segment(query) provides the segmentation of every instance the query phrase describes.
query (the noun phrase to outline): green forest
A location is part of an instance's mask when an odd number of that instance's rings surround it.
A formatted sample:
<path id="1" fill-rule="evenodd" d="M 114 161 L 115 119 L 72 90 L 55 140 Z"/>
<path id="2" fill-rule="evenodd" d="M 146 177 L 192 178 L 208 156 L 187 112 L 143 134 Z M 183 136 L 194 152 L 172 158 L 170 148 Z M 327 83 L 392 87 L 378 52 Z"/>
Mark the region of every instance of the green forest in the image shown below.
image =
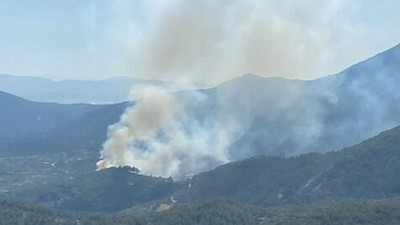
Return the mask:
<path id="1" fill-rule="evenodd" d="M 400 220 L 400 199 L 368 200 L 349 200 L 332 203 L 315 204 L 299 206 L 291 205 L 283 207 L 276 207 L 264 208 L 217 198 L 219 199 L 210 199 L 183 205 L 176 205 L 167 211 L 159 212 L 122 212 L 106 215 L 63 213 L 27 203 L 13 203 L 5 201 L 0 201 L 0 224 L 7 225 L 23 224 L 28 225 L 126 225 L 208 225 L 212 224 L 221 225 L 337 225 L 375 225 L 379 224 L 392 225 L 397 225 Z"/>

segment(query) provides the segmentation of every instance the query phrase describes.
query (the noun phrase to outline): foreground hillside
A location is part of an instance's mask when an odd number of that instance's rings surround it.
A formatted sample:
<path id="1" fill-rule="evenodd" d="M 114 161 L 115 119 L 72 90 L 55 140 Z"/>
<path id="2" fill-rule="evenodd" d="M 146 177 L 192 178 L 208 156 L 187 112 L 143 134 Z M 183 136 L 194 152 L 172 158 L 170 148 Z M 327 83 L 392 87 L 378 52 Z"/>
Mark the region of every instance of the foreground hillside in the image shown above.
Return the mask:
<path id="1" fill-rule="evenodd" d="M 0 202 L 0 223 L 6 225 L 17 224 L 32 225 L 36 224 L 47 225 L 74 225 L 78 224 L 93 225 L 163 225 L 193 224 L 198 225 L 223 224 L 236 225 L 319 225 L 337 225 L 341 224 L 354 225 L 375 225 L 379 224 L 392 225 L 397 225 L 400 221 L 400 200 L 396 199 L 351 201 L 340 202 L 333 204 L 309 205 L 298 207 L 274 208 L 261 208 L 218 199 L 213 199 L 194 203 L 187 205 L 182 205 L 176 206 L 166 211 L 155 213 L 143 213 L 139 214 L 123 213 L 103 216 L 86 214 L 77 215 L 62 213 L 44 208 L 28 204 L 7 202 Z"/>
<path id="2" fill-rule="evenodd" d="M 57 208 L 73 211 L 117 212 L 140 204 L 152 206 L 159 204 L 160 201 L 170 201 L 171 195 L 184 187 L 182 183 L 174 182 L 170 179 L 145 176 L 137 174 L 133 168 L 124 167 L 122 168 L 112 168 L 105 170 L 95 172 L 85 175 L 79 176 L 72 181 L 55 186 L 51 186 L 43 193 L 43 186 L 39 185 L 30 189 L 26 194 L 25 190 L 14 193 L 15 196 L 22 195 L 20 198 L 26 200 L 35 201 L 47 204 Z"/>
<path id="3" fill-rule="evenodd" d="M 261 156 L 227 164 L 210 171 L 194 176 L 191 181 L 191 188 L 181 197 L 184 201 L 209 197 L 221 196 L 265 206 L 335 200 L 347 198 L 380 198 L 396 196 L 400 195 L 400 183 L 398 177 L 400 170 L 400 126 L 386 131 L 377 136 L 352 147 L 346 148 L 340 151 L 323 154 L 315 153 L 286 158 Z"/>

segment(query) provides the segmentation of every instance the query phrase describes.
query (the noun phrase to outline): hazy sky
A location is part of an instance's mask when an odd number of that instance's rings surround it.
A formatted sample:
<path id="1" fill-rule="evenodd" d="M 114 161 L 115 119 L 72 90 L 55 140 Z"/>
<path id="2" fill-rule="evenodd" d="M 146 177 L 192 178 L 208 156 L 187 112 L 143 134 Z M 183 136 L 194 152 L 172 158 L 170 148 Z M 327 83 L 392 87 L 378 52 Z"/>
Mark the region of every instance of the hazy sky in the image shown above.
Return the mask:
<path id="1" fill-rule="evenodd" d="M 169 79 L 184 78 L 207 83 L 215 83 L 250 72 L 265 76 L 279 76 L 308 79 L 337 72 L 359 61 L 400 43 L 400 1 L 396 0 L 305 0 L 301 1 L 295 0 L 238 0 L 234 1 L 222 0 L 148 0 L 117 1 L 97 0 L 66 1 L 56 0 L 0 0 L 0 73 L 41 76 L 63 79 L 93 79 L 115 76 L 132 76 Z"/>

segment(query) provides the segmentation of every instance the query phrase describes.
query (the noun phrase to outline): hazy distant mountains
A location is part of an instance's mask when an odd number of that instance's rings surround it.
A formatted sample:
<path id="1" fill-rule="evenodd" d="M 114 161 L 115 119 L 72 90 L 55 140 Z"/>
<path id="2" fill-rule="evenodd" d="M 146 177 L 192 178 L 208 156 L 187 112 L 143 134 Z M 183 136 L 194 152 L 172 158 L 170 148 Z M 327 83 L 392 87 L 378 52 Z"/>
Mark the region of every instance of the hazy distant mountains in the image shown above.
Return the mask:
<path id="1" fill-rule="evenodd" d="M 54 103 L 42 103 L 29 101 L 0 91 L 0 155 L 31 155 L 49 152 L 58 152 L 68 150 L 75 150 L 81 148 L 99 148 L 101 144 L 105 139 L 108 126 L 118 121 L 119 117 L 129 103 L 123 103 L 111 105 L 98 105 L 80 104 L 66 105 Z"/>
<path id="2" fill-rule="evenodd" d="M 395 47 L 357 64 L 337 74 L 311 81 L 291 80 L 280 78 L 264 78 L 250 74 L 231 80 L 213 88 L 198 91 L 206 96 L 202 102 L 189 102 L 187 106 L 193 117 L 201 123 L 212 123 L 232 117 L 237 123 L 240 137 L 231 144 L 229 152 L 233 161 L 256 155 L 294 155 L 309 152 L 323 152 L 340 149 L 357 143 L 382 131 L 400 124 L 400 49 L 400 45 Z M 93 146 L 99 146 L 104 141 L 107 127 L 117 121 L 127 104 L 105 105 L 66 105 L 32 102 L 13 96 L 0 93 L 0 138 L 4 139 L 35 136 L 48 137 L 56 135 L 63 138 L 78 137 L 85 141 L 90 140 Z M 33 96 L 45 96 L 49 102 L 52 90 L 61 93 L 66 90 L 87 99 L 91 96 L 98 102 L 116 101 L 115 96 L 124 97 L 134 80 L 127 78 L 117 78 L 108 80 L 83 82 L 69 81 L 57 82 L 34 78 L 19 78 L 3 76 L 3 80 L 9 79 L 8 88 Z M 183 96 L 191 95 L 194 91 L 185 91 Z M 162 82 L 152 81 L 156 85 L 163 85 Z M 16 145 L 23 145 L 25 141 L 18 141 Z M 28 79 L 30 82 L 20 82 L 20 79 Z M 60 95 L 54 94 L 55 98 L 64 98 Z M 65 101 L 73 101 L 64 96 Z M 17 84 L 11 85 L 12 79 Z M 40 95 L 37 90 L 42 90 Z"/>
<path id="3" fill-rule="evenodd" d="M 46 102 L 65 103 L 69 104 L 74 103 L 91 103 L 96 104 L 117 103 L 129 100 L 129 94 L 133 85 L 142 85 L 169 86 L 174 85 L 170 82 L 157 80 L 149 80 L 125 77 L 118 77 L 101 80 L 70 80 L 54 81 L 49 79 L 25 76 L 17 76 L 0 74 L 0 91 L 7 92 L 33 101 Z"/>
<path id="4" fill-rule="evenodd" d="M 240 123 L 240 129 L 244 131 L 242 135 L 231 147 L 230 153 L 233 159 L 239 159 L 255 155 L 295 155 L 308 152 L 323 152 L 340 149 L 357 143 L 382 131 L 400 124 L 400 45 L 395 47 L 357 64 L 337 74 L 311 81 L 291 80 L 280 78 L 264 78 L 249 74 L 224 83 L 217 87 L 203 91 L 209 98 L 204 103 L 192 106 L 198 117 L 211 117 L 215 113 L 215 121 L 221 118 L 235 117 Z"/>

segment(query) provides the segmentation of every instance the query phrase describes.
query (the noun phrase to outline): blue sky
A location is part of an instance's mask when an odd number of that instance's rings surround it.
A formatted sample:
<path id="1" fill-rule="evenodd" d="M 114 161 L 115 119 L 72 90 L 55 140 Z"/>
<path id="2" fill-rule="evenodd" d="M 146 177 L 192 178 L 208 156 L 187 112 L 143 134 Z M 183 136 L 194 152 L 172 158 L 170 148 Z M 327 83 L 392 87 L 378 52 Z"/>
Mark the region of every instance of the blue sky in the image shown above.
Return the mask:
<path id="1" fill-rule="evenodd" d="M 393 0 L 379 1 L 346 0 L 324 1 L 319 0 L 291 1 L 251 1 L 186 1 L 175 0 L 167 1 L 145 0 L 128 1 L 118 0 L 90 1 L 26 0 L 0 0 L 0 73 L 49 77 L 59 79 L 98 79 L 114 76 L 135 76 L 155 78 L 174 79 L 186 78 L 207 83 L 216 83 L 247 72 L 253 72 L 260 75 L 308 79 L 336 72 L 356 62 L 400 43 L 400 1 Z"/>
<path id="2" fill-rule="evenodd" d="M 1 30 L 0 43 L 0 71 L 4 73 L 11 73 L 56 76 L 68 76 L 68 72 L 80 74 L 70 76 L 84 76 L 84 72 L 90 72 L 84 62 L 91 64 L 96 64 L 103 53 L 98 56 L 94 55 L 93 46 L 93 41 L 101 43 L 107 40 L 102 40 L 102 25 L 91 24 L 91 12 L 95 11 L 103 15 L 104 22 L 101 18 L 96 18 L 95 22 L 100 24 L 106 22 L 107 18 L 107 4 L 92 4 L 88 1 L 53 1 L 0 1 L 0 26 Z M 81 68 L 82 72 L 77 68 Z"/>

